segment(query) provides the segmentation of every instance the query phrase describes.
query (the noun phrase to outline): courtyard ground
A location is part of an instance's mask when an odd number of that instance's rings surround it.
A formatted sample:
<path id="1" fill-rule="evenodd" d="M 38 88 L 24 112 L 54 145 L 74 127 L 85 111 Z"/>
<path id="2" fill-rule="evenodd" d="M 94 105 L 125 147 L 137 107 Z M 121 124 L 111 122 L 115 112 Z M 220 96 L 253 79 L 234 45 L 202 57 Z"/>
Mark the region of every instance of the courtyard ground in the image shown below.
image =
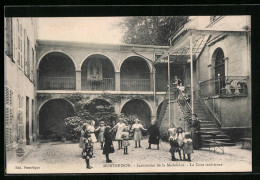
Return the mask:
<path id="1" fill-rule="evenodd" d="M 139 172 L 210 172 L 251 171 L 252 163 L 251 150 L 245 149 L 241 149 L 241 143 L 234 146 L 224 148 L 224 154 L 219 149 L 214 154 L 213 150 L 203 149 L 199 150 L 195 150 L 191 157 L 192 162 L 182 161 L 171 161 L 171 156 L 169 152 L 170 145 L 165 142 L 161 142 L 160 146 L 160 150 L 156 150 L 156 145 L 152 146 L 152 150 L 147 150 L 146 147 L 148 146 L 147 139 L 143 139 L 141 148 L 134 148 L 134 141 L 130 141 L 129 155 L 123 155 L 123 150 L 116 150 L 115 153 L 110 154 L 110 158 L 114 162 L 110 163 L 105 163 L 105 157 L 102 153 L 99 142 L 94 144 L 94 153 L 95 157 L 90 160 L 92 169 L 86 169 L 86 165 L 84 159 L 81 158 L 81 150 L 78 144 L 69 142 L 47 142 L 41 141 L 35 142 L 30 145 L 25 145 L 21 148 L 25 149 L 25 154 L 21 157 L 17 157 L 16 152 L 17 146 L 7 151 L 6 157 L 7 163 L 7 173 L 14 174 L 22 174 L 27 173 L 31 174 L 58 173 L 108 173 Z M 117 149 L 117 142 L 114 142 L 115 149 Z M 177 153 L 175 157 L 179 158 Z"/>

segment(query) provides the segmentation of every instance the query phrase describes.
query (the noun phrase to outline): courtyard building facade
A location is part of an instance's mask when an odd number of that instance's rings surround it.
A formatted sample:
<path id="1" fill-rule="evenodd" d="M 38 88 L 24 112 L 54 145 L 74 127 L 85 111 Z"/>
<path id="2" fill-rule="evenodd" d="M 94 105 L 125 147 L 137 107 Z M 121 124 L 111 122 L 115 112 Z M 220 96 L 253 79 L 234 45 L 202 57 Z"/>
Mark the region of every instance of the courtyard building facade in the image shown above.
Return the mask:
<path id="1" fill-rule="evenodd" d="M 195 109 L 195 113 L 199 114 L 201 105 L 203 109 L 200 119 L 212 119 L 201 122 L 206 125 L 202 131 L 212 132 L 221 130 L 232 136 L 249 136 L 251 128 L 251 81 L 250 30 L 250 19 L 246 16 L 232 17 L 226 16 L 208 17 L 197 17 L 191 20 L 170 39 L 170 46 L 135 45 L 127 44 L 103 44 L 47 40 L 37 40 L 36 19 L 6 18 L 5 29 L 6 48 L 5 55 L 6 144 L 11 145 L 21 141 L 29 143 L 37 137 L 42 137 L 51 133 L 64 131 L 64 119 L 73 116 L 78 112 L 85 109 L 91 109 L 89 104 L 94 101 L 100 105 L 113 107 L 114 114 L 136 115 L 147 129 L 155 117 L 158 121 L 162 132 L 166 131 L 172 123 L 177 127 L 182 125 L 186 130 L 188 126 L 184 117 L 191 112 L 191 103 L 184 100 L 185 94 L 191 95 L 191 88 L 194 88 L 194 103 L 200 104 Z M 189 39 L 192 34 L 193 41 L 193 67 L 194 87 L 191 86 L 191 76 L 189 46 Z M 181 91 L 173 84 L 175 75 L 180 79 L 185 90 Z M 116 119 L 107 119 L 111 123 L 115 123 Z M 233 22 L 226 27 L 227 22 Z M 171 86 L 167 87 L 170 81 Z"/>

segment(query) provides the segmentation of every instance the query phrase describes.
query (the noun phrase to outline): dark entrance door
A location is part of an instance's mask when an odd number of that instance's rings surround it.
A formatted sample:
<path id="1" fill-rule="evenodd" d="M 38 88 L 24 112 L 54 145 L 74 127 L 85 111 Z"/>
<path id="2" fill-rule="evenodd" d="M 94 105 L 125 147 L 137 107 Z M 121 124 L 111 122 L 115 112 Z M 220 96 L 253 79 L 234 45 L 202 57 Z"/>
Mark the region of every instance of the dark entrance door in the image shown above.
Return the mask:
<path id="1" fill-rule="evenodd" d="M 32 106 L 31 110 L 32 108 L 31 117 L 31 123 L 32 121 L 31 130 L 32 134 L 34 134 L 34 101 L 32 98 L 31 104 L 32 102 Z"/>
<path id="2" fill-rule="evenodd" d="M 215 90 L 216 94 L 219 94 L 219 90 L 225 86 L 225 66 L 224 55 L 223 51 L 219 48 L 220 49 L 217 49 L 215 61 Z"/>
<path id="3" fill-rule="evenodd" d="M 29 97 L 26 96 L 26 137 L 27 143 L 28 145 L 30 140 L 29 137 Z"/>

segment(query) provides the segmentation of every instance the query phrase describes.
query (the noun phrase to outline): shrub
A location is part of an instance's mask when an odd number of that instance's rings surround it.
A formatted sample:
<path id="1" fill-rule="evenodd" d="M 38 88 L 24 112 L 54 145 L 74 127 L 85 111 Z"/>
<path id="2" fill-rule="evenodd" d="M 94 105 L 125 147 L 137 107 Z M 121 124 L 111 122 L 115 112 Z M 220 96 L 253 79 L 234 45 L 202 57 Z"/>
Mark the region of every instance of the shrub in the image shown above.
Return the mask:
<path id="1" fill-rule="evenodd" d="M 75 117 L 69 117 L 65 119 L 65 131 L 66 135 L 65 135 L 67 139 L 78 142 L 80 137 L 81 131 L 84 123 L 86 123 L 86 120 L 78 116 L 73 116 Z"/>

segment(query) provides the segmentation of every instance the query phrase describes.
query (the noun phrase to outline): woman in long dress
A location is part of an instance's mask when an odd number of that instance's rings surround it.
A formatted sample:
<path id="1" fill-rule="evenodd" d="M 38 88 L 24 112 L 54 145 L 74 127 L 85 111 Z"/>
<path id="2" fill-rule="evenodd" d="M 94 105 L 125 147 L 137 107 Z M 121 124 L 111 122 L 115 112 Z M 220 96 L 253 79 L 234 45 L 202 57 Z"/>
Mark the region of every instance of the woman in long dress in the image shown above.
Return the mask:
<path id="1" fill-rule="evenodd" d="M 98 142 L 100 142 L 101 147 L 101 151 L 103 149 L 104 137 L 105 125 L 103 121 L 101 121 L 99 126 L 95 129 L 95 131 L 99 131 L 98 136 Z"/>
<path id="2" fill-rule="evenodd" d="M 140 148 L 141 146 L 141 141 L 143 138 L 142 139 L 142 134 L 141 130 L 147 131 L 145 130 L 148 130 L 144 128 L 142 124 L 140 124 L 140 120 L 138 119 L 136 119 L 135 122 L 136 123 L 132 125 L 131 130 L 134 131 L 135 149 L 136 147 L 137 149 L 137 141 Z"/>
<path id="3" fill-rule="evenodd" d="M 153 144 L 157 145 L 157 149 L 159 150 L 159 146 L 160 134 L 159 127 L 157 125 L 155 119 L 154 121 L 153 119 L 152 124 L 147 130 L 149 133 L 150 134 L 148 142 L 149 143 L 149 147 L 146 149 L 151 149 L 151 144 Z"/>
<path id="4" fill-rule="evenodd" d="M 119 118 L 119 122 L 111 129 L 111 131 L 115 129 L 117 129 L 116 136 L 115 135 L 115 140 L 119 141 L 118 142 L 118 150 L 123 149 L 122 146 L 122 139 L 123 141 L 122 137 L 122 133 L 125 126 L 125 124 L 123 118 Z"/>
<path id="5" fill-rule="evenodd" d="M 87 130 L 91 132 L 91 138 L 93 143 L 97 142 L 97 140 L 95 134 L 95 129 L 94 124 L 95 126 L 95 121 L 92 121 L 88 127 Z"/>

